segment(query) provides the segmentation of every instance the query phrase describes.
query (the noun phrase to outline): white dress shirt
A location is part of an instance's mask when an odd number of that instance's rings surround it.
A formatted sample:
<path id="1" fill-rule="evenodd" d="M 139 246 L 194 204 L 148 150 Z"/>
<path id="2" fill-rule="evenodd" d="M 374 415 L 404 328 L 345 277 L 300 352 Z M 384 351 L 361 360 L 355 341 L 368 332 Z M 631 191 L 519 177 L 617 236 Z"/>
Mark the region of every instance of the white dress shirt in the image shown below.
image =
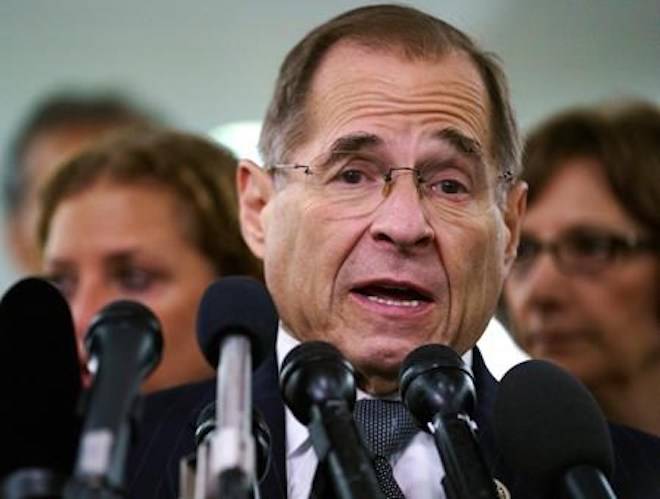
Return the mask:
<path id="1" fill-rule="evenodd" d="M 441 483 L 445 470 L 440 459 L 432 435 L 420 431 L 402 451 L 390 457 L 394 476 L 400 488 L 407 499 L 446 499 Z M 307 428 L 298 421 L 287 407 L 285 413 L 287 488 L 288 499 L 308 499 L 318 462 Z M 287 353 L 300 343 L 287 332 L 280 323 L 276 347 L 279 367 Z M 462 358 L 470 366 L 473 352 L 469 351 Z M 357 399 L 370 398 L 368 394 L 358 390 Z"/>

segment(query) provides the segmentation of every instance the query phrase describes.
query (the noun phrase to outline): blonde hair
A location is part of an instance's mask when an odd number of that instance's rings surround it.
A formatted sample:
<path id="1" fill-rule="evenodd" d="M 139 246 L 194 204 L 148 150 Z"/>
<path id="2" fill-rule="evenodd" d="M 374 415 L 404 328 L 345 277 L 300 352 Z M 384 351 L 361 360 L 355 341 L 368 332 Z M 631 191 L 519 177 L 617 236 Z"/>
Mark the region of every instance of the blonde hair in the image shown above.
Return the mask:
<path id="1" fill-rule="evenodd" d="M 42 250 L 47 240 L 53 215 L 61 202 L 104 179 L 123 184 L 147 183 L 169 189 L 179 200 L 183 216 L 184 233 L 190 240 L 213 265 L 218 275 L 241 274 L 261 277 L 261 265 L 248 249 L 242 238 L 238 221 L 238 209 L 235 176 L 237 159 L 228 149 L 196 135 L 159 128 L 139 128 L 125 130 L 107 137 L 61 166 L 45 187 L 42 195 L 41 214 L 38 226 L 38 237 Z"/>

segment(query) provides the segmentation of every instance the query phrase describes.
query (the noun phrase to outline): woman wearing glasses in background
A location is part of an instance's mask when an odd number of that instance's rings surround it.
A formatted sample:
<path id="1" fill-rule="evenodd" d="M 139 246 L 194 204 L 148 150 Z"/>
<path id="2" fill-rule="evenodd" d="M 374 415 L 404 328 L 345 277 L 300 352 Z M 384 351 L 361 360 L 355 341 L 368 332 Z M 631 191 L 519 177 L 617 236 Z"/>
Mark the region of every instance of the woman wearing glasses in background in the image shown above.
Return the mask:
<path id="1" fill-rule="evenodd" d="M 649 103 L 632 103 L 615 108 L 569 111 L 550 120 L 531 134 L 525 146 L 523 179 L 529 183 L 528 209 L 523 225 L 517 260 L 505 285 L 504 302 L 513 335 L 520 346 L 533 357 L 555 362 L 579 377 L 596 397 L 608 419 L 660 436 L 660 110 Z"/>

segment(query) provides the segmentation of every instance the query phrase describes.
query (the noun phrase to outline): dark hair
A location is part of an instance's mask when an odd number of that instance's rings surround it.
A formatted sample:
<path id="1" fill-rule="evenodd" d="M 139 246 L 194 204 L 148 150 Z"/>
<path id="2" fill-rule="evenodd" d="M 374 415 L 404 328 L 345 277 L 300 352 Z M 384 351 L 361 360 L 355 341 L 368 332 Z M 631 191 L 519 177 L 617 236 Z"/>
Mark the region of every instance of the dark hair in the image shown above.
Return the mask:
<path id="1" fill-rule="evenodd" d="M 652 230 L 658 243 L 660 243 L 660 107 L 652 104 L 638 101 L 607 111 L 621 143 L 623 157 L 623 161 L 615 166 L 611 174 L 613 188 L 618 199 L 630 214 Z"/>
<path id="2" fill-rule="evenodd" d="M 24 157 L 33 140 L 43 132 L 74 129 L 84 129 L 91 136 L 100 135 L 104 132 L 124 126 L 133 126 L 146 125 L 160 121 L 157 117 L 138 107 L 126 98 L 116 94 L 107 93 L 95 94 L 85 94 L 77 92 L 63 92 L 51 95 L 38 102 L 32 109 L 17 131 L 10 145 L 2 178 L 2 191 L 6 213 L 11 215 L 19 209 L 28 191 L 29 175 L 24 165 Z"/>
<path id="3" fill-rule="evenodd" d="M 488 92 L 491 111 L 490 122 L 492 154 L 501 172 L 509 170 L 516 175 L 519 171 L 519 140 L 516 122 L 510 101 L 506 77 L 495 57 L 481 50 L 467 35 L 445 22 L 411 7 L 396 5 L 374 5 L 351 10 L 334 18 L 311 31 L 289 52 L 281 66 L 273 96 L 265 118 L 259 144 L 260 152 L 267 165 L 285 162 L 290 151 L 305 140 L 307 131 L 305 109 L 309 97 L 312 80 L 326 53 L 339 41 L 348 40 L 379 50 L 399 52 L 408 59 L 436 59 L 454 50 L 467 54 L 480 73 Z"/>
<path id="4" fill-rule="evenodd" d="M 592 158 L 598 161 L 617 200 L 630 215 L 645 226 L 660 240 L 660 109 L 651 103 L 637 102 L 628 102 L 601 106 L 597 108 L 578 108 L 561 113 L 543 123 L 528 136 L 523 150 L 523 173 L 521 178 L 529 184 L 528 204 L 532 205 L 548 183 L 567 160 L 580 157 Z"/>
<path id="5" fill-rule="evenodd" d="M 219 145 L 192 134 L 156 128 L 125 129 L 106 137 L 61 166 L 45 187 L 42 200 L 42 210 L 38 228 L 39 241 L 42 249 L 46 242 L 52 220 L 59 203 L 103 180 L 123 184 L 147 183 L 168 189 L 175 194 L 180 204 L 185 235 L 213 265 L 218 275 L 239 274 L 261 277 L 261 265 L 251 253 L 242 239 L 238 221 L 238 208 L 235 178 L 237 159 L 230 151 Z"/>
<path id="6" fill-rule="evenodd" d="M 580 158 L 590 158 L 598 162 L 615 197 L 627 213 L 649 230 L 651 236 L 660 243 L 660 109 L 652 103 L 640 101 L 623 101 L 592 107 L 577 107 L 556 114 L 540 124 L 528 134 L 523 147 L 521 179 L 529 185 L 527 204 L 531 206 L 568 160 Z M 496 316 L 508 328 L 512 327 L 508 315 L 506 300 L 503 294 L 498 305 Z"/>

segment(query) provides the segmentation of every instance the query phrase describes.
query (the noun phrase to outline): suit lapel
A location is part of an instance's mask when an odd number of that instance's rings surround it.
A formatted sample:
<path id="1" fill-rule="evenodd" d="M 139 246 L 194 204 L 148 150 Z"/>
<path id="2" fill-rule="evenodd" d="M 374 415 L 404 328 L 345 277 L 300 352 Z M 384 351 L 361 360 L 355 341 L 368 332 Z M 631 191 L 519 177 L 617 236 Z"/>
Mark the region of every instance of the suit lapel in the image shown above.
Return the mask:
<path id="1" fill-rule="evenodd" d="M 473 357 L 472 368 L 477 396 L 477 405 L 474 417 L 479 429 L 479 440 L 487 461 L 491 466 L 493 465 L 497 454 L 492 425 L 492 419 L 493 407 L 496 399 L 498 383 L 488 370 L 478 348 L 473 348 Z"/>
<path id="2" fill-rule="evenodd" d="M 278 371 L 276 358 L 273 353 L 255 372 L 253 378 L 253 404 L 260 411 L 270 430 L 271 438 L 271 461 L 269 469 L 264 479 L 260 484 L 261 499 L 286 499 L 287 494 L 286 469 L 285 417 L 284 406 L 280 391 Z"/>
<path id="3" fill-rule="evenodd" d="M 475 421 L 478 427 L 478 438 L 479 444 L 492 476 L 504 484 L 515 497 L 532 498 L 527 492 L 523 493 L 524 486 L 505 463 L 499 451 L 495 437 L 492 418 L 497 395 L 498 383 L 487 368 L 479 350 L 476 346 L 473 350 L 473 361 L 472 368 L 477 396 L 477 407 L 475 411 Z"/>

